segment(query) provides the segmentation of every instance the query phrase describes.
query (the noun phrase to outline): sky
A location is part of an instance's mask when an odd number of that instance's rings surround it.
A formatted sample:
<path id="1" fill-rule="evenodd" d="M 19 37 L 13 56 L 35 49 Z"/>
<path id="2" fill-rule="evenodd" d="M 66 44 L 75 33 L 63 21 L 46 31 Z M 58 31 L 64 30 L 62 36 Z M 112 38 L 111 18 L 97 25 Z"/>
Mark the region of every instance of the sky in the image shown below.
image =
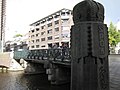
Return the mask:
<path id="1" fill-rule="evenodd" d="M 70 9 L 72 10 L 75 5 L 81 1 L 84 1 L 82 0 L 7 0 L 6 9 L 6 41 L 9 40 L 11 40 L 14 35 L 19 33 L 22 34 L 27 33 L 29 30 L 29 25 L 34 22 L 40 20 L 40 19 L 45 17 L 57 11 L 62 9 L 63 8 Z M 119 13 L 120 5 L 120 0 L 94 0 L 97 1 L 104 5 L 105 11 L 105 23 L 109 25 L 110 22 L 117 23 L 119 20 L 120 22 L 120 11 Z"/>

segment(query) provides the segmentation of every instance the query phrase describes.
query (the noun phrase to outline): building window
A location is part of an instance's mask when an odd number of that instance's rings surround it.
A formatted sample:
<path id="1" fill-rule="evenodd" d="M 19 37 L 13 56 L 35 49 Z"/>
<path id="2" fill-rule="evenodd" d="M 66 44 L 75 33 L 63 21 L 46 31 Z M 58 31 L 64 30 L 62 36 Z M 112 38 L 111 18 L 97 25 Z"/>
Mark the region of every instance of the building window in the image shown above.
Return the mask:
<path id="1" fill-rule="evenodd" d="M 47 38 L 49 39 L 47 40 L 52 40 L 52 36 L 51 36 Z"/>
<path id="2" fill-rule="evenodd" d="M 69 10 L 68 12 L 66 12 L 67 15 L 71 15 L 70 14 Z"/>
<path id="3" fill-rule="evenodd" d="M 65 16 L 65 12 L 61 12 L 61 15 L 64 16 Z"/>
<path id="4" fill-rule="evenodd" d="M 35 35 L 31 35 L 31 38 L 35 37 L 33 36 Z"/>
<path id="5" fill-rule="evenodd" d="M 62 31 L 63 31 L 68 30 L 66 31 L 70 30 L 70 27 L 66 26 L 63 26 L 61 27 Z"/>
<path id="6" fill-rule="evenodd" d="M 57 15 L 54 16 L 54 18 L 58 18 L 60 15 L 58 12 Z"/>
<path id="7" fill-rule="evenodd" d="M 45 47 L 45 45 L 40 46 L 43 47 Z"/>
<path id="8" fill-rule="evenodd" d="M 42 28 L 40 29 L 45 29 L 45 25 L 40 27 Z"/>
<path id="9" fill-rule="evenodd" d="M 53 38 L 58 39 L 59 39 L 59 35 L 57 35 Z"/>
<path id="10" fill-rule="evenodd" d="M 62 23 L 68 23 L 69 19 L 62 19 Z"/>
<path id="11" fill-rule="evenodd" d="M 36 39 L 36 42 L 39 42 L 39 39 Z"/>
<path id="12" fill-rule="evenodd" d="M 40 22 L 38 22 L 35 24 L 36 26 L 40 25 Z"/>
<path id="13" fill-rule="evenodd" d="M 42 34 L 40 35 L 45 35 L 45 31 L 44 31 L 40 33 Z"/>
<path id="14" fill-rule="evenodd" d="M 43 24 L 47 21 L 45 19 L 41 21 L 41 24 Z"/>
<path id="15" fill-rule="evenodd" d="M 44 29 L 44 26 L 41 26 L 41 29 Z"/>
<path id="16" fill-rule="evenodd" d="M 57 27 L 56 29 L 55 27 L 55 32 L 58 32 L 59 31 L 59 27 Z"/>
<path id="17" fill-rule="evenodd" d="M 45 41 L 45 38 L 41 38 L 41 41 Z"/>
<path id="18" fill-rule="evenodd" d="M 52 32 L 52 29 L 51 29 L 46 32 L 49 34 L 53 33 Z"/>
<path id="19" fill-rule="evenodd" d="M 36 28 L 36 31 L 39 31 L 39 28 Z"/>
<path id="20" fill-rule="evenodd" d="M 47 17 L 47 21 L 51 21 L 53 18 L 51 15 L 48 19 Z"/>
<path id="21" fill-rule="evenodd" d="M 57 20 L 56 22 L 55 20 L 55 25 L 58 24 L 59 24 L 59 20 Z"/>
<path id="22" fill-rule="evenodd" d="M 52 43 L 50 43 L 49 45 L 48 43 L 48 48 L 52 48 Z"/>
<path id="23" fill-rule="evenodd" d="M 40 36 L 39 35 L 39 34 L 40 33 L 36 34 L 36 37 Z"/>
<path id="24" fill-rule="evenodd" d="M 69 38 L 70 36 L 70 35 L 66 33 L 67 34 L 62 34 L 62 38 Z"/>
<path id="25" fill-rule="evenodd" d="M 34 40 L 32 40 L 32 43 L 34 43 Z"/>
<path id="26" fill-rule="evenodd" d="M 39 48 L 39 45 L 36 45 L 36 48 Z"/>
<path id="27" fill-rule="evenodd" d="M 46 25 L 49 27 L 52 26 L 52 23 L 50 23 Z"/>
<path id="28" fill-rule="evenodd" d="M 34 30 L 32 30 L 32 33 L 34 33 Z"/>
<path id="29" fill-rule="evenodd" d="M 31 48 L 34 48 L 34 46 L 31 46 Z"/>

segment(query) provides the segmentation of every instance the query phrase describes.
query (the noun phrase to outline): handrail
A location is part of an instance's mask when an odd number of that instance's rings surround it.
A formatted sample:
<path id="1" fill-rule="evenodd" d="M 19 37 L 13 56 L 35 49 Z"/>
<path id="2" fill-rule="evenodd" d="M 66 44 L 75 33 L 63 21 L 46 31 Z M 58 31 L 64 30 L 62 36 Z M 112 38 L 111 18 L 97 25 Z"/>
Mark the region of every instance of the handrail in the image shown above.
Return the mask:
<path id="1" fill-rule="evenodd" d="M 48 60 L 61 61 L 70 61 L 71 56 L 70 51 L 70 49 L 69 48 L 63 49 L 59 48 L 57 49 L 44 49 L 34 50 L 30 50 L 26 59 L 33 59 L 44 60 Z"/>

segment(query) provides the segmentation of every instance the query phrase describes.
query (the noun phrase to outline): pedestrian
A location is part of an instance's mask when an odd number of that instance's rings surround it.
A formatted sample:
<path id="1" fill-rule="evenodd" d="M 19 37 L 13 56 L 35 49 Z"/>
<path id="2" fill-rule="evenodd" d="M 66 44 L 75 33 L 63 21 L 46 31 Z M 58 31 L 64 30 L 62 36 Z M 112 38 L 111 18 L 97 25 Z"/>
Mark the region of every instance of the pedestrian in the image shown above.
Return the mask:
<path id="1" fill-rule="evenodd" d="M 57 49 L 59 47 L 55 44 L 54 43 L 52 48 L 54 49 Z"/>

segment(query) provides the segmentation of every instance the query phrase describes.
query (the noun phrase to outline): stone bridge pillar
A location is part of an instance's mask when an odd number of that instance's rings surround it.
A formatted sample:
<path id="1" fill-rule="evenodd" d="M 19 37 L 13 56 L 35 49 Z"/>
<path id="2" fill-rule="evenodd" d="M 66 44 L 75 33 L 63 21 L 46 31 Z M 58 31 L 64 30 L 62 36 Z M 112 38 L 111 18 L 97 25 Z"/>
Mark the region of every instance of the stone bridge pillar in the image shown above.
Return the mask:
<path id="1" fill-rule="evenodd" d="M 32 74 L 36 74 L 45 73 L 45 71 L 44 64 L 36 63 L 32 62 L 28 62 L 27 66 L 25 70 L 25 73 Z"/>
<path id="2" fill-rule="evenodd" d="M 76 5 L 73 9 L 73 18 L 74 24 L 71 29 L 71 48 L 72 58 L 72 62 L 71 69 L 72 67 L 71 83 L 71 90 L 109 90 L 109 79 L 108 60 L 109 49 L 108 38 L 108 30 L 107 25 L 103 23 L 104 19 L 104 6 L 99 3 L 92 0 L 84 0 Z"/>

